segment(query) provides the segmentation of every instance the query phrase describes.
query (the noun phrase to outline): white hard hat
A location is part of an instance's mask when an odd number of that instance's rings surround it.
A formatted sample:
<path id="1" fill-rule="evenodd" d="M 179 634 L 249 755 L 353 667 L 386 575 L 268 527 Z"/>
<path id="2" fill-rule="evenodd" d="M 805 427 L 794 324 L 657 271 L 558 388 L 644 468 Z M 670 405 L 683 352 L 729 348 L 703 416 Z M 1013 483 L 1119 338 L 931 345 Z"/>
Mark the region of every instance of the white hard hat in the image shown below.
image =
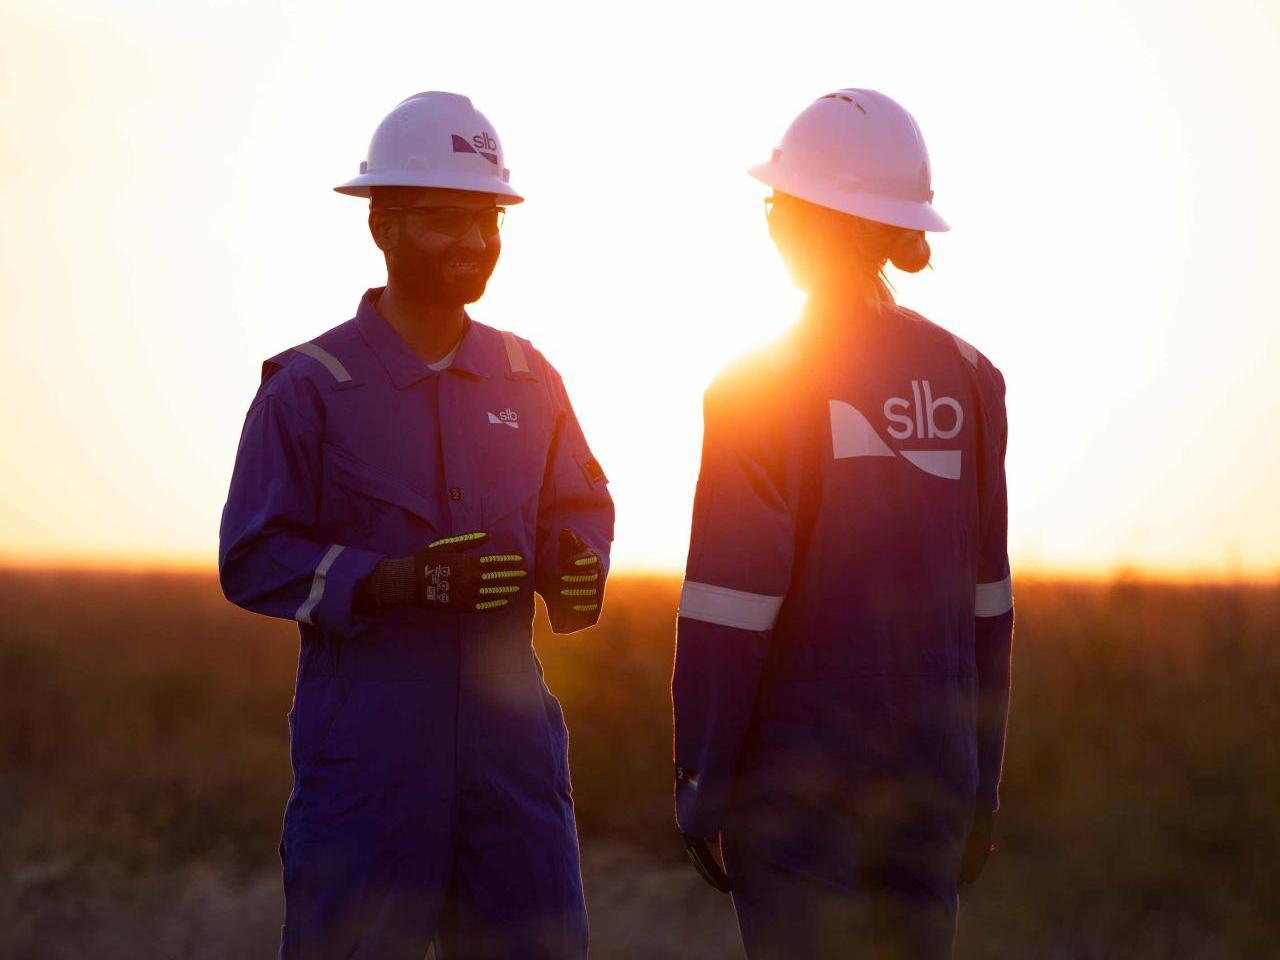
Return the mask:
<path id="1" fill-rule="evenodd" d="M 508 183 L 509 171 L 504 167 L 502 146 L 491 124 L 464 95 L 442 92 L 421 92 L 401 102 L 376 128 L 368 148 L 367 159 L 361 162 L 359 175 L 334 189 L 341 194 L 369 198 L 371 186 L 433 187 L 496 194 L 502 204 L 514 204 L 524 200 Z"/>
<path id="2" fill-rule="evenodd" d="M 862 218 L 915 230 L 946 231 L 951 228 L 932 207 L 931 170 L 924 139 L 913 117 L 895 101 L 873 90 L 843 89 L 816 100 L 792 122 L 769 162 L 750 168 L 749 174 L 775 189 L 813 203 Z"/>

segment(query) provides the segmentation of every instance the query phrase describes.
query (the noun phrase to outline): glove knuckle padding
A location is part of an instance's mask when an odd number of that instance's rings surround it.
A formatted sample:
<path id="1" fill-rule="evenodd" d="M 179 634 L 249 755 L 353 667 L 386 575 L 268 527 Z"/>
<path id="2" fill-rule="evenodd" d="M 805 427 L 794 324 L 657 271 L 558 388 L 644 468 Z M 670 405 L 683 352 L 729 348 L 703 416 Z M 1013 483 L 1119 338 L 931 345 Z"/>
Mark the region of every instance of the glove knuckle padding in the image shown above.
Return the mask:
<path id="1" fill-rule="evenodd" d="M 563 528 L 559 532 L 557 555 L 557 576 L 543 591 L 544 599 L 553 613 L 563 616 L 593 613 L 599 609 L 600 558 L 573 529 Z"/>
<path id="2" fill-rule="evenodd" d="M 417 571 L 416 598 L 419 605 L 454 612 L 474 612 L 506 606 L 512 596 L 520 592 L 520 580 L 528 574 L 520 565 L 523 557 L 514 553 L 489 553 L 481 555 L 457 552 L 454 548 L 475 545 L 487 539 L 487 533 L 474 533 L 438 540 L 414 558 Z"/>

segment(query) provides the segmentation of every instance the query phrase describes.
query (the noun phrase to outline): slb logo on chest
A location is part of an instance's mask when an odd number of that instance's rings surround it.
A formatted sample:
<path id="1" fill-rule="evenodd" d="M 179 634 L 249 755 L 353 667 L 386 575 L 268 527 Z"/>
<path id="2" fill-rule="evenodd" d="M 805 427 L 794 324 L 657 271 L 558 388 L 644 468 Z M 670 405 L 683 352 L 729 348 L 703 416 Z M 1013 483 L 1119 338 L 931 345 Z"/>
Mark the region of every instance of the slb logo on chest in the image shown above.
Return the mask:
<path id="1" fill-rule="evenodd" d="M 929 381 L 911 380 L 913 401 L 898 397 L 888 398 L 883 407 L 885 418 L 897 425 L 888 429 L 889 435 L 898 441 L 912 438 L 950 440 L 962 430 L 964 419 L 963 410 L 959 402 L 953 398 L 945 396 L 934 399 Z M 950 413 L 939 416 L 939 408 L 949 408 Z"/>
<path id="2" fill-rule="evenodd" d="M 501 424 L 514 429 L 519 429 L 519 416 L 514 410 L 508 407 L 496 414 L 492 412 L 487 413 L 489 424 Z"/>

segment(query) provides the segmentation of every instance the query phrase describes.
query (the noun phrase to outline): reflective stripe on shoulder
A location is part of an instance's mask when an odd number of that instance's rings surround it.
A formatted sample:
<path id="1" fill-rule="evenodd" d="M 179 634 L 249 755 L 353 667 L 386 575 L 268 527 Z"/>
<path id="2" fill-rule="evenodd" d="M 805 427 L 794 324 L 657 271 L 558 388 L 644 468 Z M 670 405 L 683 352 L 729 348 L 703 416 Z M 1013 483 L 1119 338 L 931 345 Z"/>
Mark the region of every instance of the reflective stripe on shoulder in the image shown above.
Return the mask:
<path id="1" fill-rule="evenodd" d="M 326 584 L 327 572 L 345 548 L 341 545 L 331 545 L 316 568 L 310 592 L 306 600 L 299 608 L 295 617 L 298 622 L 304 624 L 312 625 L 311 614 L 323 598 Z"/>
<path id="2" fill-rule="evenodd" d="M 952 333 L 951 335 L 959 351 L 966 361 L 972 366 L 976 368 L 978 365 L 978 352 L 974 346 Z"/>
<path id="3" fill-rule="evenodd" d="M 328 351 L 314 343 L 308 342 L 296 346 L 292 349 L 319 361 L 323 364 L 339 383 L 351 381 L 352 377 L 341 362 Z"/>
<path id="4" fill-rule="evenodd" d="M 511 372 L 516 373 L 528 373 L 529 369 L 523 349 L 516 337 L 512 333 L 504 331 L 502 334 Z"/>
<path id="5" fill-rule="evenodd" d="M 680 617 L 754 631 L 768 630 L 774 626 L 784 597 L 758 594 L 687 580 L 683 586 L 679 609 Z"/>
<path id="6" fill-rule="evenodd" d="M 1008 576 L 1001 581 L 988 583 L 977 583 L 975 590 L 975 617 L 992 617 L 999 616 L 1010 611 L 1013 606 L 1013 599 L 1011 583 L 1011 577 Z"/>

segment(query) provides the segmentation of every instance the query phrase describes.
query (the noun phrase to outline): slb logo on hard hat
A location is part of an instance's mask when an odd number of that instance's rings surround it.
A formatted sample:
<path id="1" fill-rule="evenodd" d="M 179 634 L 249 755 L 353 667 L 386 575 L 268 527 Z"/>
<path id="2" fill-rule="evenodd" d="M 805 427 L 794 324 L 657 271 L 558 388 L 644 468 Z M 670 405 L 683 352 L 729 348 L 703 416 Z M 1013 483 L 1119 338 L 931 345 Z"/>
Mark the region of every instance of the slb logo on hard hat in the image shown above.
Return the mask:
<path id="1" fill-rule="evenodd" d="M 477 153 L 494 165 L 498 164 L 497 150 L 498 146 L 496 139 L 486 131 L 472 137 L 470 141 L 457 134 L 452 134 L 453 153 Z"/>

